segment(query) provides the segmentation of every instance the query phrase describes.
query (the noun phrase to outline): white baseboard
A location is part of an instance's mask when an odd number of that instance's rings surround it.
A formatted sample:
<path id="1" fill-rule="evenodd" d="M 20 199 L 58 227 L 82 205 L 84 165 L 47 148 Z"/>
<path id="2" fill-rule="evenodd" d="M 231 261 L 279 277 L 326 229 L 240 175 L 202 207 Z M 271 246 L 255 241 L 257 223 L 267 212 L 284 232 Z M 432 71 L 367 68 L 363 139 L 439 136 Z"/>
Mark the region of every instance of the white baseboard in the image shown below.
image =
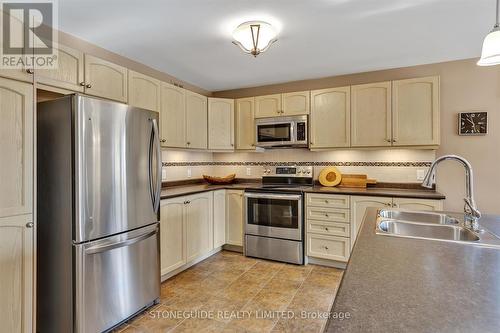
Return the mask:
<path id="1" fill-rule="evenodd" d="M 200 257 L 196 258 L 196 259 L 189 262 L 161 276 L 161 282 L 163 282 L 173 276 L 178 274 L 183 271 L 196 264 L 219 252 L 222 250 L 222 247 L 218 247 Z"/>
<path id="2" fill-rule="evenodd" d="M 343 262 L 318 258 L 315 258 L 306 256 L 305 259 L 307 260 L 305 260 L 307 264 L 314 264 L 324 266 L 337 268 L 341 269 L 345 269 L 347 267 L 347 263 Z"/>

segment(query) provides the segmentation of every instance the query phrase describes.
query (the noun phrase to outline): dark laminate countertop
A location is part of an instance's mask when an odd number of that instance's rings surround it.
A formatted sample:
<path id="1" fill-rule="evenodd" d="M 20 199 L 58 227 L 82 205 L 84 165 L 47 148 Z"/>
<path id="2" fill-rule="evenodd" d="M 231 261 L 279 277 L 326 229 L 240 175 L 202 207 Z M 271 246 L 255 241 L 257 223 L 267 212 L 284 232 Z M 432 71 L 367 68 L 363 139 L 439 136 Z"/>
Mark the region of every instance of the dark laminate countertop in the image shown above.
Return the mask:
<path id="1" fill-rule="evenodd" d="M 376 209 L 368 209 L 359 235 L 353 250 L 331 313 L 350 312 L 350 319 L 340 320 L 330 319 L 326 332 L 500 332 L 500 249 L 487 248 L 455 243 L 384 236 L 375 234 Z M 500 234 L 500 216 L 484 216 L 480 221 L 481 225 L 498 235 Z"/>
<path id="2" fill-rule="evenodd" d="M 402 197 L 411 198 L 434 199 L 442 199 L 446 198 L 440 193 L 432 190 L 425 190 L 390 188 L 372 187 L 374 188 L 344 188 L 316 186 L 305 186 L 300 188 L 305 192 L 310 193 L 339 194 L 350 195 L 382 196 L 387 197 Z M 247 183 L 242 182 L 233 184 L 223 185 L 195 184 L 169 186 L 162 189 L 161 195 L 161 199 L 165 199 L 204 192 L 221 189 L 237 189 L 241 190 L 250 189 L 257 189 L 263 185 L 255 182 Z"/>

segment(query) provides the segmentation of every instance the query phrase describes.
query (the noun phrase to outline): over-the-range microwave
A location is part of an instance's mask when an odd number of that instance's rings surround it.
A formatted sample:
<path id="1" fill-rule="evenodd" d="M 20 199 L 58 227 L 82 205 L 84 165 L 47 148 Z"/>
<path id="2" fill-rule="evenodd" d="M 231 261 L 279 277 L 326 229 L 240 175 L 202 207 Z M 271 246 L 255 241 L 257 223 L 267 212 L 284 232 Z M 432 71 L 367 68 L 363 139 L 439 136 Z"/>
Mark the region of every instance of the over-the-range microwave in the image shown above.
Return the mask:
<path id="1" fill-rule="evenodd" d="M 300 116 L 281 117 L 263 118 L 256 119 L 256 143 L 257 147 L 269 148 L 290 147 L 308 147 L 308 115 L 302 115 Z"/>

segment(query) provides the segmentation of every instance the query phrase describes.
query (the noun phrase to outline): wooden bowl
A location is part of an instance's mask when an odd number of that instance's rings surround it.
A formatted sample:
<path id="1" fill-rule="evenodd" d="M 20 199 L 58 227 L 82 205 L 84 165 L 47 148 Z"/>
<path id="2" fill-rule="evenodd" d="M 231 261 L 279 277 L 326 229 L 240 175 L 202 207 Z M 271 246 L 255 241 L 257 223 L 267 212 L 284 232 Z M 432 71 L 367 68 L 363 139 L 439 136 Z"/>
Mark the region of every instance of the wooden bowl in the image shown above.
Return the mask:
<path id="1" fill-rule="evenodd" d="M 216 177 L 205 175 L 203 175 L 203 177 L 208 183 L 218 185 L 225 184 L 229 184 L 233 182 L 236 176 L 236 174 L 230 174 L 230 175 L 223 177 Z"/>

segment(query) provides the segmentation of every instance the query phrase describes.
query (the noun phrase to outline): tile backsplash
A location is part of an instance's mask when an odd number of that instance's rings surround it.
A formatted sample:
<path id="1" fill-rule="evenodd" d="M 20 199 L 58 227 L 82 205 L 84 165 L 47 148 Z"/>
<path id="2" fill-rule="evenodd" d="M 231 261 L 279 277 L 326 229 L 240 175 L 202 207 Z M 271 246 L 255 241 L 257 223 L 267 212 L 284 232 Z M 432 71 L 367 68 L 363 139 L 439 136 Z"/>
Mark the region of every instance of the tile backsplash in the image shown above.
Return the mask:
<path id="1" fill-rule="evenodd" d="M 315 179 L 323 167 L 331 165 L 335 166 L 343 173 L 356 173 L 367 174 L 370 178 L 374 178 L 381 182 L 420 182 L 417 178 L 417 170 L 426 170 L 435 158 L 435 150 L 397 149 L 373 150 L 335 150 L 314 152 L 304 149 L 275 149 L 262 152 L 241 153 L 243 152 L 227 153 L 196 152 L 176 150 L 163 150 L 163 163 L 168 181 L 192 178 L 200 178 L 204 173 L 216 176 L 224 176 L 231 173 L 236 173 L 238 178 L 259 178 L 262 174 L 262 166 L 269 164 L 275 165 L 284 164 L 310 165 L 314 166 Z M 192 177 L 187 177 L 190 170 Z"/>

